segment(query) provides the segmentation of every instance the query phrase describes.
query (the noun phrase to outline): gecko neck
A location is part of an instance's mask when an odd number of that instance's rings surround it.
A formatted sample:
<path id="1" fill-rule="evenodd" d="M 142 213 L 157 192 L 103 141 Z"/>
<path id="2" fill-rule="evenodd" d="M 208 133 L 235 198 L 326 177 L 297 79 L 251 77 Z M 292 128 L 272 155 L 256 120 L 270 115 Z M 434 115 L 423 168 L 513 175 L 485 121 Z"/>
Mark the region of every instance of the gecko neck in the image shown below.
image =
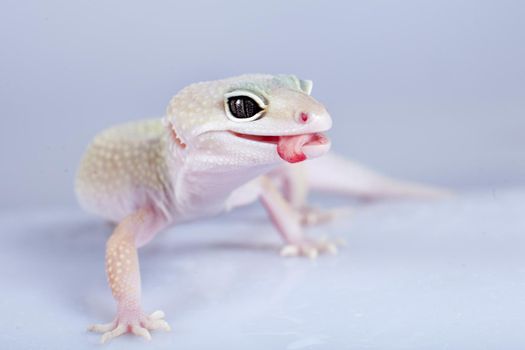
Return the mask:
<path id="1" fill-rule="evenodd" d="M 210 155 L 200 151 L 186 153 L 185 157 L 177 156 L 173 157 L 170 165 L 177 211 L 181 213 L 186 219 L 205 215 L 216 214 L 224 210 L 226 201 L 233 191 L 250 181 L 268 172 L 277 167 L 278 163 L 245 164 L 242 160 L 226 162 L 227 156 L 218 154 Z"/>

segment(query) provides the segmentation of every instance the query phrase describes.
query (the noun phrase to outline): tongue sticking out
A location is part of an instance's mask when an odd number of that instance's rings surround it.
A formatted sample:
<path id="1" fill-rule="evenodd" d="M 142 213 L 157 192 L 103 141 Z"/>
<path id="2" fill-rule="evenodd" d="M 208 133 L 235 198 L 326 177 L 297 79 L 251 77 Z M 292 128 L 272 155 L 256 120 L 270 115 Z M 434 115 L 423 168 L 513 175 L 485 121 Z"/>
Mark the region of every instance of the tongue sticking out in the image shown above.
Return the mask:
<path id="1" fill-rule="evenodd" d="M 313 158 L 318 157 L 328 152 L 330 145 L 330 140 L 320 133 L 316 133 L 312 134 L 307 134 L 287 136 L 280 136 L 277 147 L 277 151 L 280 157 L 287 162 L 294 163 L 302 161 L 308 158 Z"/>

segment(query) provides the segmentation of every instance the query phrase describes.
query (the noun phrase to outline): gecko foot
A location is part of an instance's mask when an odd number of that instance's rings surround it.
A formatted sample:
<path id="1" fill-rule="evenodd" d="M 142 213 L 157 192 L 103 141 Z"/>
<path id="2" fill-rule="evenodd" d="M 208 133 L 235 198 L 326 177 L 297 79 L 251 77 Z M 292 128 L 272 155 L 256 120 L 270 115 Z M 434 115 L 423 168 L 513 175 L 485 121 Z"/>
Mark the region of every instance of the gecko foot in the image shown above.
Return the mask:
<path id="1" fill-rule="evenodd" d="M 338 246 L 344 245 L 344 241 L 336 241 L 332 242 L 325 238 L 320 240 L 306 239 L 296 242 L 290 243 L 284 246 L 280 251 L 280 255 L 284 257 L 289 257 L 302 256 L 307 257 L 311 259 L 315 259 L 319 254 L 326 253 L 334 255 L 338 253 Z"/>
<path id="2" fill-rule="evenodd" d="M 106 324 L 99 324 L 91 325 L 87 330 L 94 332 L 103 333 L 101 339 L 101 343 L 104 343 L 123 334 L 130 332 L 138 336 L 141 336 L 148 340 L 151 340 L 150 330 L 159 330 L 170 331 L 171 329 L 167 322 L 164 319 L 164 312 L 160 311 L 155 311 L 149 316 L 139 311 L 131 311 L 133 312 L 120 313 L 114 321 Z"/>

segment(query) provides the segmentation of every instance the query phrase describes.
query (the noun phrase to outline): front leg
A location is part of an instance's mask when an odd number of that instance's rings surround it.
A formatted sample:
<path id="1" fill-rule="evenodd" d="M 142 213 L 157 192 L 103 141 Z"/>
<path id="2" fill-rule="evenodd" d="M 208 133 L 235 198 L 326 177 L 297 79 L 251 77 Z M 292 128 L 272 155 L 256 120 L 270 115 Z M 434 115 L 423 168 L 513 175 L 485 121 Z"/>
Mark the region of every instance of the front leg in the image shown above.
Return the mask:
<path id="1" fill-rule="evenodd" d="M 141 336 L 149 340 L 151 337 L 149 331 L 157 329 L 170 330 L 169 325 L 163 320 L 164 314 L 161 310 L 146 316 L 141 307 L 141 282 L 137 249 L 139 243 L 149 241 L 164 225 L 164 219 L 158 216 L 154 211 L 147 209 L 142 209 L 127 217 L 117 226 L 107 242 L 106 251 L 106 271 L 109 283 L 113 296 L 117 302 L 117 316 L 113 321 L 107 324 L 90 325 L 89 330 L 103 333 L 101 343 L 128 332 Z"/>
<path id="2" fill-rule="evenodd" d="M 316 258 L 321 253 L 329 253 L 333 254 L 337 253 L 337 245 L 327 240 L 316 240 L 305 236 L 303 232 L 302 222 L 302 215 L 289 204 L 269 178 L 265 177 L 261 179 L 262 185 L 261 200 L 276 228 L 286 243 L 286 244 L 281 250 L 281 256 L 306 256 L 310 258 Z"/>
<path id="3" fill-rule="evenodd" d="M 300 215 L 300 221 L 303 226 L 312 226 L 330 222 L 340 217 L 346 217 L 354 211 L 349 207 L 327 209 L 319 209 L 309 206 L 307 202 L 307 197 L 310 189 L 308 184 L 306 170 L 303 164 L 292 165 L 294 166 L 285 165 L 273 171 L 268 177 L 277 188 L 281 191 L 283 196 L 291 207 Z"/>

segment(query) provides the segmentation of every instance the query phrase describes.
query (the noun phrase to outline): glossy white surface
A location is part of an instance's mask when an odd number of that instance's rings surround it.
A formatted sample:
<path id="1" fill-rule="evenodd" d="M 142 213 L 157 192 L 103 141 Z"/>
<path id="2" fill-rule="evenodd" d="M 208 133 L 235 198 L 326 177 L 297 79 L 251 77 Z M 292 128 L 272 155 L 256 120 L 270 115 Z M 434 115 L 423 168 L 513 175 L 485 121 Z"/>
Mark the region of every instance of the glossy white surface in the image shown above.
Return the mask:
<path id="1" fill-rule="evenodd" d="M 108 344 L 107 349 L 463 349 L 471 348 L 512 349 L 525 347 L 525 257 L 525 190 L 472 195 L 431 203 L 412 202 L 375 204 L 361 207 L 353 217 L 310 230 L 312 235 L 344 237 L 348 244 L 337 256 L 324 256 L 314 261 L 281 258 L 277 255 L 279 240 L 260 208 L 254 207 L 201 223 L 189 224 L 170 230 L 140 252 L 145 308 L 149 311 L 163 308 L 173 329 L 171 333 L 153 333 L 151 344 L 132 336 L 121 337 Z M 93 349 L 100 336 L 84 332 L 88 323 L 109 321 L 115 311 L 103 270 L 103 247 L 111 227 L 78 211 L 43 210 L 38 212 L 5 212 L 0 215 L 0 341 L 3 349 Z"/>

